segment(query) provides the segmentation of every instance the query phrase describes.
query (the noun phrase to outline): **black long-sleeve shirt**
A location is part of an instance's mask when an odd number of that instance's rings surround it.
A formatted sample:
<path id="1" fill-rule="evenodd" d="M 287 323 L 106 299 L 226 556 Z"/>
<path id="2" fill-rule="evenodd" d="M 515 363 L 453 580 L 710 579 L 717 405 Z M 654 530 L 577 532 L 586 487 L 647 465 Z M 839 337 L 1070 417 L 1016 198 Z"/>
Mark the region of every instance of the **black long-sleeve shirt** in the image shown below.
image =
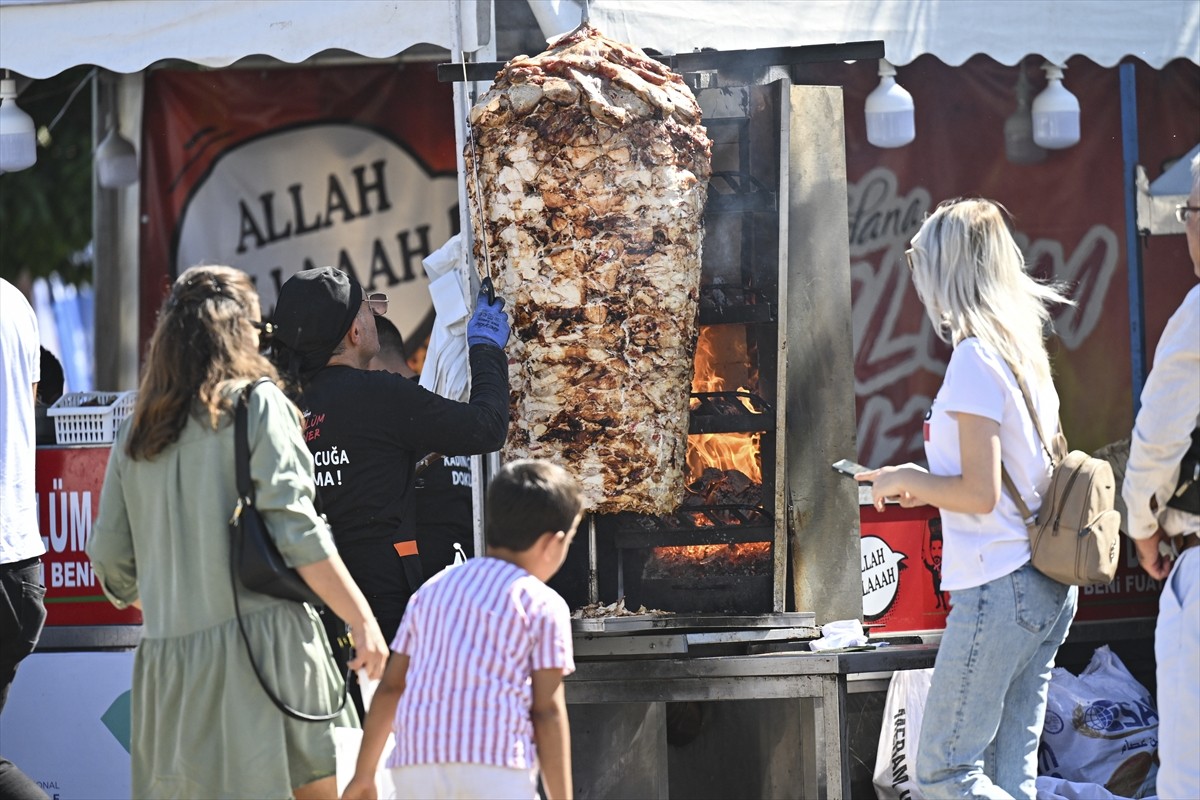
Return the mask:
<path id="1" fill-rule="evenodd" d="M 473 455 L 496 451 L 503 445 L 507 434 L 509 391 L 507 362 L 503 350 L 490 345 L 471 346 L 472 389 L 468 403 L 447 400 L 398 375 L 382 371 L 365 371 L 339 365 L 321 369 L 305 387 L 299 403 L 305 415 L 305 438 L 313 456 L 321 511 L 328 517 L 341 557 L 358 585 L 367 596 L 377 617 L 398 617 L 412 592 L 393 543 L 413 539 L 413 472 L 416 460 L 433 450 L 447 455 Z"/>

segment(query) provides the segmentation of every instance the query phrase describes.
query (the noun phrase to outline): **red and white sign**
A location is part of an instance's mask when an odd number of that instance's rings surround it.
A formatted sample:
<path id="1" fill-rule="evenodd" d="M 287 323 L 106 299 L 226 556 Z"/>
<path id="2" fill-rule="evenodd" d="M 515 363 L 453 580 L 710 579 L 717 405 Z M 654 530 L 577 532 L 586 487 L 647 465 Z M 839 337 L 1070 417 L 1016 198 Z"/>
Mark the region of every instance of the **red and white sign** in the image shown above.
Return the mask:
<path id="1" fill-rule="evenodd" d="M 117 610 L 104 595 L 95 576 L 85 550 L 98 509 L 100 493 L 110 451 L 109 444 L 92 447 L 37 448 L 36 460 L 36 492 L 40 526 L 47 552 L 42 557 L 46 589 L 47 626 L 121 625 L 142 624 L 141 612 L 133 608 Z"/>
<path id="2" fill-rule="evenodd" d="M 941 591 L 942 534 L 938 510 L 930 506 L 908 509 L 889 504 L 882 513 L 871 506 L 860 506 L 863 601 L 863 618 L 866 623 L 873 623 L 875 632 L 921 632 L 943 630 L 950 607 L 951 593 Z M 1117 575 L 1109 585 L 1080 588 L 1076 622 L 1127 620 L 1156 617 L 1161 584 L 1147 575 L 1137 564 L 1136 553 L 1131 541 L 1123 537 L 1125 556 L 1119 564 Z"/>

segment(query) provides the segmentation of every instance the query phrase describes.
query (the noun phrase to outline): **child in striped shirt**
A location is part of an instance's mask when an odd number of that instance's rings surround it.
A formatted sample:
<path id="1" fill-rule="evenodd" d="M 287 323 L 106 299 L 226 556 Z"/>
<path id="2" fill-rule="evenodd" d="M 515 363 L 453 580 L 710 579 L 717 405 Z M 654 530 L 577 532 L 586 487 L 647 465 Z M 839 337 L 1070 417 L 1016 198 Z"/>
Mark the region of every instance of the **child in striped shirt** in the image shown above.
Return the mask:
<path id="1" fill-rule="evenodd" d="M 376 798 L 375 770 L 390 729 L 397 744 L 387 762 L 400 798 L 474 798 L 535 800 L 539 766 L 548 800 L 564 800 L 572 796 L 570 741 L 562 678 L 574 670 L 569 610 L 564 600 L 545 584 L 562 565 L 582 515 L 582 496 L 567 471 L 546 461 L 522 460 L 506 464 L 490 483 L 486 503 L 486 556 L 440 572 L 413 594 L 391 647 L 393 652 L 369 708 L 355 774 L 342 796 L 348 800 Z"/>

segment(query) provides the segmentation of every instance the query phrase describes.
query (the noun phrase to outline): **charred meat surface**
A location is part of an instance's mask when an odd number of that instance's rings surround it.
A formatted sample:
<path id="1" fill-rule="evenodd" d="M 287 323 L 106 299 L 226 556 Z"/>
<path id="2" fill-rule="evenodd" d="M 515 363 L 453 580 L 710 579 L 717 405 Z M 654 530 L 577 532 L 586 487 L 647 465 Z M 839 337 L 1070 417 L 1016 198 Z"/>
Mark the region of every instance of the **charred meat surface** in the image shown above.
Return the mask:
<path id="1" fill-rule="evenodd" d="M 546 457 L 567 467 L 582 484 L 589 509 L 599 513 L 634 512 L 660 515 L 675 510 L 684 499 L 689 390 L 696 343 L 704 209 L 712 150 L 694 96 L 680 77 L 636 48 L 610 40 L 585 23 L 536 57 L 516 56 L 497 74 L 494 86 L 469 113 L 473 141 L 466 150 L 476 263 L 489 271 L 498 291 L 511 302 L 513 337 L 509 344 L 512 422 L 504 457 Z"/>

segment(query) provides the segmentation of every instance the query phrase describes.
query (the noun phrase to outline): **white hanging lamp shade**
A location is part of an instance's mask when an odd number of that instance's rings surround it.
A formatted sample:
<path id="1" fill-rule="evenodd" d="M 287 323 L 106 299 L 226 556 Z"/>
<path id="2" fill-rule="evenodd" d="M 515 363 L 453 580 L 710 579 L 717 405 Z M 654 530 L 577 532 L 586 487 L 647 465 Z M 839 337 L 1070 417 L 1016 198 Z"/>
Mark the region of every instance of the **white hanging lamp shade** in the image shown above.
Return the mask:
<path id="1" fill-rule="evenodd" d="M 96 149 L 95 164 L 98 182 L 101 187 L 111 189 L 126 187 L 138 181 L 138 161 L 136 151 L 132 143 L 120 134 L 115 123 Z"/>
<path id="2" fill-rule="evenodd" d="M 34 165 L 36 161 L 36 132 L 33 119 L 16 104 L 16 80 L 5 78 L 0 81 L 0 172 L 11 172 L 25 169 Z"/>
<path id="3" fill-rule="evenodd" d="M 1031 164 L 1043 161 L 1046 157 L 1047 151 L 1035 143 L 1033 136 L 1033 124 L 1030 101 L 1031 87 L 1026 75 L 1023 64 L 1021 65 L 1017 85 L 1016 83 L 1017 108 L 1006 120 L 1004 126 L 1005 150 L 1007 161 L 1016 164 Z"/>
<path id="4" fill-rule="evenodd" d="M 868 143 L 881 148 L 897 148 L 912 142 L 915 137 L 914 106 L 911 94 L 895 82 L 896 69 L 885 59 L 879 59 L 880 84 L 867 96 L 865 103 L 865 114 Z"/>
<path id="5" fill-rule="evenodd" d="M 1032 107 L 1033 139 L 1038 146 L 1049 149 L 1061 149 L 1073 146 L 1080 140 L 1080 106 L 1077 98 L 1062 85 L 1064 67 L 1047 62 L 1042 65 L 1047 77 L 1047 87 L 1034 99 Z"/>

